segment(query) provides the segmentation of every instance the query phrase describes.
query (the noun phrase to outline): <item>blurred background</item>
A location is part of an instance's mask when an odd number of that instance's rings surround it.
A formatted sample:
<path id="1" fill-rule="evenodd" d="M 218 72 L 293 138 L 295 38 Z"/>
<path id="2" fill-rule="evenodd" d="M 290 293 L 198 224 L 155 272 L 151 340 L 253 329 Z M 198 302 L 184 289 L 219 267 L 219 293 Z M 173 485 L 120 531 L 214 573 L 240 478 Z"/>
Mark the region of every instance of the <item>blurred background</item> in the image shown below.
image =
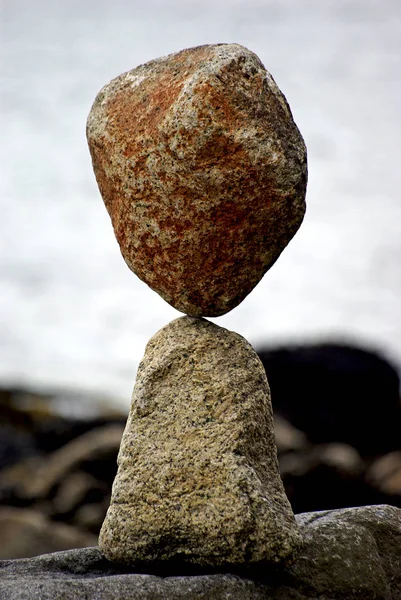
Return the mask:
<path id="1" fill-rule="evenodd" d="M 92 103 L 100 88 L 115 76 L 153 58 L 199 44 L 223 42 L 242 43 L 258 55 L 289 101 L 295 120 L 307 144 L 309 163 L 308 207 L 303 226 L 273 268 L 236 310 L 214 321 L 245 336 L 256 348 L 266 352 L 266 365 L 273 348 L 315 344 L 327 341 L 370 349 L 392 364 L 391 420 L 395 421 L 401 352 L 401 200 L 401 3 L 397 0 L 137 0 L 0 0 L 2 175 L 0 201 L 0 378 L 3 423 L 18 425 L 10 440 L 2 433 L 3 465 L 50 455 L 93 428 L 82 417 L 100 419 L 105 431 L 103 452 L 113 466 L 124 416 L 127 411 L 138 364 L 151 335 L 179 314 L 130 272 L 121 256 L 93 174 L 85 136 L 85 122 Z M 38 472 L 35 463 L 0 483 L 0 501 L 8 506 L 39 508 L 43 518 L 74 524 L 95 535 L 104 512 L 114 466 L 101 478 L 92 457 L 104 456 L 90 437 L 90 455 L 74 464 L 40 491 L 20 491 L 20 481 Z M 396 443 L 369 451 L 348 438 L 316 437 L 294 418 L 292 424 L 297 430 L 280 429 L 287 459 L 282 472 L 299 474 L 309 468 L 296 463 L 293 455 L 310 443 L 348 443 L 326 464 L 351 465 L 358 477 L 365 474 L 380 454 L 397 451 Z M 78 499 L 63 505 L 60 480 L 73 475 L 70 488 L 98 508 L 97 517 L 77 515 Z M 305 502 L 313 493 L 308 491 L 293 506 L 301 511 L 327 507 L 331 502 Z M 360 397 L 358 407 L 355 428 L 364 427 L 366 405 Z M 345 505 L 384 497 L 364 495 L 337 500 Z M 386 402 L 380 395 L 372 396 L 371 415 Z M 321 379 L 321 387 L 313 393 L 324 402 L 327 379 Z M 318 460 L 308 445 L 309 466 Z M 401 473 L 399 455 L 391 472 Z M 290 496 L 295 484 L 286 485 Z"/>

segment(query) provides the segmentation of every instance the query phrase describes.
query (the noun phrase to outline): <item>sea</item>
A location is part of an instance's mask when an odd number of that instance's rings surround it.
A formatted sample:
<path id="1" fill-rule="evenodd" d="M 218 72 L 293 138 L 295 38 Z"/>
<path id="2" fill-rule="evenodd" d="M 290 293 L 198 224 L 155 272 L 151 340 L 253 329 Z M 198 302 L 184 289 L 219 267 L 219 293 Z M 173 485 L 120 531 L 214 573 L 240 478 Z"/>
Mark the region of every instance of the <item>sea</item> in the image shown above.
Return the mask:
<path id="1" fill-rule="evenodd" d="M 256 348 L 328 340 L 344 341 L 377 350 L 401 367 L 401 2 L 397 0 L 63 0 L 0 0 L 1 154 L 0 233 L 0 385 L 50 389 L 78 390 L 123 406 L 129 405 L 136 370 L 148 340 L 157 330 L 180 315 L 134 275 L 124 263 L 94 177 L 85 136 L 85 122 L 96 93 L 113 77 L 153 58 L 203 43 L 240 42 L 258 55 L 287 98 L 308 149 L 309 175 L 306 217 L 298 233 L 269 272 L 239 307 L 213 321 L 246 337 Z"/>

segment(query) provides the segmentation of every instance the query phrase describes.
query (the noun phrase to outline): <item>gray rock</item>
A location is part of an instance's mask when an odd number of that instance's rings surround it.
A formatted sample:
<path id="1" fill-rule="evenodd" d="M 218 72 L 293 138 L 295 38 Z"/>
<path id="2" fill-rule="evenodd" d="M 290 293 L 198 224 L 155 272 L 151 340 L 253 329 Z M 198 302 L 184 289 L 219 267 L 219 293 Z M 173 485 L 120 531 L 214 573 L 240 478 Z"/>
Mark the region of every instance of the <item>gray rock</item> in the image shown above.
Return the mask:
<path id="1" fill-rule="evenodd" d="M 300 588 L 309 589 L 312 596 L 320 594 L 325 598 L 343 598 L 349 600 L 399 600 L 401 596 L 401 510 L 394 507 L 383 505 L 299 514 L 297 519 L 304 537 L 303 553 L 291 571 L 298 583 Z"/>
<path id="2" fill-rule="evenodd" d="M 144 574 L 134 570 L 130 572 L 105 560 L 98 548 L 89 548 L 47 555 L 31 559 L 0 562 L 0 600 L 120 600 L 337 600 L 401 600 L 401 510 L 390 506 L 367 507 L 301 514 L 296 517 L 305 541 L 298 560 L 292 567 L 270 571 L 263 568 L 246 574 L 216 573 L 189 574 L 184 572 L 166 575 L 160 573 Z"/>
<path id="3" fill-rule="evenodd" d="M 272 265 L 298 229 L 304 216 L 307 173 L 306 148 L 283 95 L 256 55 L 238 44 L 221 44 L 192 48 L 147 63 L 119 76 L 103 88 L 96 98 L 87 121 L 87 136 L 96 178 L 125 261 L 136 274 L 175 308 L 192 316 L 217 316 L 225 313 L 240 303 Z"/>
<path id="4" fill-rule="evenodd" d="M 263 366 L 250 344 L 241 336 L 202 319 L 183 317 L 162 328 L 150 341 L 138 370 L 131 408 L 118 459 L 119 468 L 113 487 L 111 504 L 100 534 L 99 545 L 109 560 L 130 564 L 159 560 L 219 567 L 230 565 L 285 562 L 291 560 L 298 550 L 301 540 L 278 470 L 269 388 Z"/>

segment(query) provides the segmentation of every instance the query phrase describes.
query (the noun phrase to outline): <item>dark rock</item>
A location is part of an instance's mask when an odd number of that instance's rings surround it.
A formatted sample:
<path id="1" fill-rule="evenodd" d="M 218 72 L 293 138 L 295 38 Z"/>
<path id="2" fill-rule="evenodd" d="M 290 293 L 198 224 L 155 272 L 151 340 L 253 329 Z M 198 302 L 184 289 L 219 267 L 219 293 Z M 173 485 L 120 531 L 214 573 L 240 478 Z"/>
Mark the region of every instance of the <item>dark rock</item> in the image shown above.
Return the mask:
<path id="1" fill-rule="evenodd" d="M 110 494 L 106 494 L 101 502 L 91 502 L 85 504 L 76 510 L 72 520 L 72 523 L 77 526 L 98 535 L 110 504 Z"/>
<path id="2" fill-rule="evenodd" d="M 116 473 L 116 462 L 120 439 L 126 420 L 126 415 L 118 414 L 115 410 L 76 393 L 42 393 L 20 388 L 0 388 L 0 502 L 4 507 L 4 515 L 8 515 L 5 531 L 18 531 L 22 537 L 17 547 L 5 544 L 4 550 L 7 554 L 15 548 L 15 556 L 31 556 L 48 551 L 56 551 L 81 545 L 79 541 L 66 544 L 62 532 L 75 535 L 75 539 L 90 539 L 91 544 L 95 543 L 109 504 L 111 485 Z M 51 537 L 50 546 L 45 539 L 38 543 L 33 532 L 41 530 Z M 29 508 L 29 511 L 14 512 L 16 508 Z M 59 528 L 60 522 L 73 527 Z"/>
<path id="3" fill-rule="evenodd" d="M 280 349 L 262 350 L 258 352 L 266 371 L 271 391 L 274 412 L 285 418 L 295 427 L 303 431 L 312 443 L 342 442 L 351 445 L 364 457 L 374 457 L 401 448 L 401 421 L 400 382 L 396 369 L 385 359 L 374 352 L 343 344 L 326 343 L 307 346 L 290 346 Z"/>
<path id="4" fill-rule="evenodd" d="M 4 495 L 11 494 L 27 501 L 40 500 L 46 498 L 63 480 L 67 475 L 81 466 L 95 465 L 107 460 L 111 455 L 114 460 L 118 450 L 123 430 L 122 426 L 112 424 L 89 432 L 75 439 L 46 457 L 34 457 L 3 471 L 0 475 L 0 489 Z"/>
<path id="5" fill-rule="evenodd" d="M 68 516 L 73 513 L 77 509 L 88 502 L 92 503 L 101 501 L 107 495 L 109 490 L 106 485 L 100 482 L 87 473 L 80 471 L 75 471 L 66 476 L 59 486 L 56 494 L 52 501 L 52 517 Z"/>
<path id="6" fill-rule="evenodd" d="M 4 388 L 0 388 L 0 470 L 7 466 L 10 466 L 28 457 L 39 453 L 37 442 L 33 429 L 33 424 L 34 420 L 31 411 L 27 411 L 21 407 L 21 398 L 25 397 L 22 391 L 13 389 Z"/>
<path id="7" fill-rule="evenodd" d="M 96 543 L 96 537 L 75 527 L 60 523 L 56 523 L 47 519 L 44 515 L 37 511 L 7 507 L 0 507 L 0 559 L 8 559 L 30 557 L 40 554 L 80 547 L 91 546 Z M 1 590 L 1 572 L 0 574 L 0 592 Z"/>
<path id="8" fill-rule="evenodd" d="M 38 453 L 38 449 L 32 432 L 22 431 L 17 427 L 6 424 L 2 424 L 0 427 L 0 470 Z"/>
<path id="9" fill-rule="evenodd" d="M 233 574 L 211 572 L 189 573 L 185 571 L 159 572 L 155 570 L 145 575 L 140 569 L 131 571 L 108 562 L 97 548 L 78 549 L 19 561 L 1 561 L 0 566 L 0 598 L 6 600 L 110 600 L 244 600 L 366 600 L 399 600 L 401 596 L 401 510 L 388 506 L 374 506 L 359 508 L 297 515 L 297 520 L 304 538 L 304 545 L 298 561 L 291 568 L 270 570 L 263 569 Z"/>
<path id="10" fill-rule="evenodd" d="M 274 420 L 275 441 L 279 455 L 285 454 L 286 452 L 304 450 L 308 445 L 308 441 L 304 433 L 294 427 L 287 421 L 281 417 L 273 414 Z"/>
<path id="11" fill-rule="evenodd" d="M 357 451 L 347 444 L 333 444 L 311 445 L 298 452 L 289 452 L 279 456 L 280 471 L 286 492 L 290 500 L 293 510 L 297 512 L 342 508 L 387 502 L 394 504 L 394 499 L 381 493 L 366 480 L 365 473 L 366 467 Z"/>
<path id="12" fill-rule="evenodd" d="M 118 436 L 105 452 L 84 452 L 66 469 L 56 464 L 58 471 L 50 490 L 48 485 L 44 494 L 27 495 L 26 489 L 36 484 L 36 478 L 57 463 L 55 451 L 68 454 L 71 450 L 70 442 L 84 436 L 78 444 L 82 449 L 82 440 L 90 441 L 86 434 L 91 431 L 110 431 L 104 427 L 116 425 L 123 429 L 126 417 L 104 409 L 76 418 L 60 416 L 54 412 L 55 396 L 35 393 L 29 390 L 0 390 L 0 415 L 2 422 L 0 429 L 0 456 L 3 449 L 6 463 L 0 471 L 0 504 L 9 507 L 25 507 L 42 513 L 50 523 L 62 522 L 98 536 L 110 502 L 111 485 L 115 476 L 118 447 Z M 312 444 L 306 435 L 275 413 L 275 430 L 280 470 L 286 492 L 295 513 L 372 504 L 390 504 L 401 508 L 401 480 L 400 452 L 396 451 L 371 459 L 359 455 L 356 449 L 342 443 Z M 77 400 L 66 398 L 72 406 L 83 399 L 77 394 Z M 66 547 L 53 545 L 54 552 Z M 34 544 L 29 555 L 37 553 Z"/>
<path id="13" fill-rule="evenodd" d="M 78 392 L 38 392 L 28 388 L 12 387 L 10 388 L 0 388 L 0 468 L 5 465 L 10 465 L 25 457 L 53 452 L 79 436 L 93 429 L 112 424 L 119 424 L 124 426 L 127 416 L 115 410 L 104 401 L 95 402 L 91 396 L 85 396 Z M 6 456 L 2 461 L 2 452 L 7 452 Z"/>

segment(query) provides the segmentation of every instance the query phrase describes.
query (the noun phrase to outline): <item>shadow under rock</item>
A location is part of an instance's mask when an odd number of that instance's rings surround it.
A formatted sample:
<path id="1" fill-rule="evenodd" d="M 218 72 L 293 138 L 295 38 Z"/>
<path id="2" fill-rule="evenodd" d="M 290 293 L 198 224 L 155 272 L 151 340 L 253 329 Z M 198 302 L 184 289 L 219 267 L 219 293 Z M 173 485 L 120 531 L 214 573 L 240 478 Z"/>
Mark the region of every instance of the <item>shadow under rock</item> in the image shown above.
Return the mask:
<path id="1" fill-rule="evenodd" d="M 109 561 L 103 554 L 98 546 L 81 549 L 80 554 L 81 560 L 78 562 L 73 560 L 75 556 L 75 550 L 58 553 L 57 560 L 57 570 L 73 576 L 97 577 L 128 574 L 147 575 L 164 578 L 175 577 L 192 577 L 227 574 L 273 586 L 289 583 L 289 574 L 284 566 L 269 566 L 264 563 L 256 563 L 252 566 L 224 565 L 215 568 L 208 566 L 203 566 L 189 564 L 180 559 L 167 561 L 139 562 L 132 565 L 128 565 Z M 50 554 L 49 556 L 49 566 L 53 564 Z M 42 555 L 41 559 L 46 558 Z"/>

